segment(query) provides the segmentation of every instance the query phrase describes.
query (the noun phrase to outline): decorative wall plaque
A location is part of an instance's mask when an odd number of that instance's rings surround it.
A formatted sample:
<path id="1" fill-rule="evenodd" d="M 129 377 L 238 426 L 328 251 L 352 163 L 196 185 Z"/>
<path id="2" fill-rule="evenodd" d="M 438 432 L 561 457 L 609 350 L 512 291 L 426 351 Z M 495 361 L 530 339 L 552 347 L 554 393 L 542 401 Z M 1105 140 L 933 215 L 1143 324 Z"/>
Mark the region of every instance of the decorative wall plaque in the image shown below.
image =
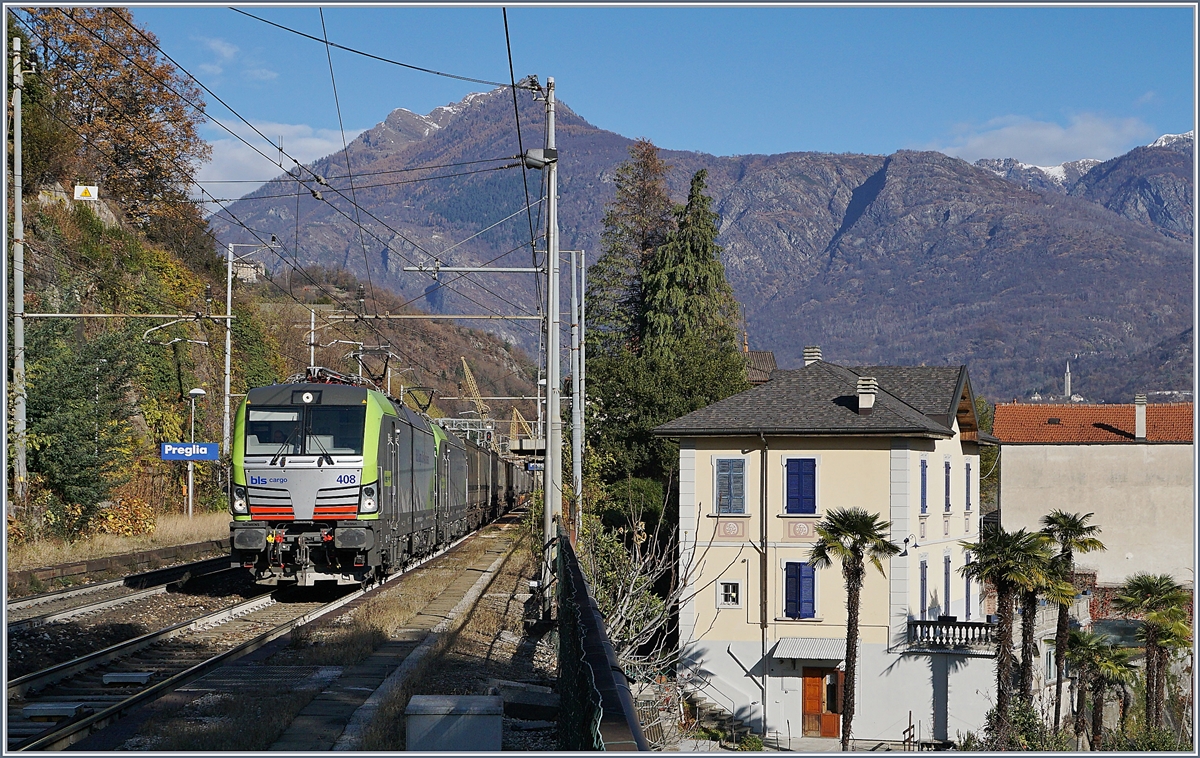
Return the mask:
<path id="1" fill-rule="evenodd" d="M 717 524 L 717 537 L 723 539 L 745 538 L 745 520 L 719 520 Z"/>
<path id="2" fill-rule="evenodd" d="M 787 523 L 787 537 L 790 539 L 812 539 L 816 537 L 815 525 L 806 521 L 801 521 L 789 520 Z"/>

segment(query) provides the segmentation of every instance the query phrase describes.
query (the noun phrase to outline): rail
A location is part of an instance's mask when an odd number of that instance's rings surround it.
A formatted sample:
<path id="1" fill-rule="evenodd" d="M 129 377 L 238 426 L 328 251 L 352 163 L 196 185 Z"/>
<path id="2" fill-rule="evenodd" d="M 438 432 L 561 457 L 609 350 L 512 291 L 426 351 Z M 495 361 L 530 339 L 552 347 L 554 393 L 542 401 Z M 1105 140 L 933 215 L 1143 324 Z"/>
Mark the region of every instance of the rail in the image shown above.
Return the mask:
<path id="1" fill-rule="evenodd" d="M 565 532 L 560 525 L 557 542 L 557 599 L 558 611 L 560 716 L 558 730 L 560 751 L 646 751 L 651 750 L 642 730 L 633 696 L 604 627 L 603 618 L 584 578 L 577 559 Z"/>
<path id="2" fill-rule="evenodd" d="M 980 654 L 991 653 L 995 642 L 994 631 L 996 625 L 983 622 L 962 622 L 947 620 L 909 620 L 908 625 L 908 648 L 912 651 L 945 651 L 954 650 Z"/>

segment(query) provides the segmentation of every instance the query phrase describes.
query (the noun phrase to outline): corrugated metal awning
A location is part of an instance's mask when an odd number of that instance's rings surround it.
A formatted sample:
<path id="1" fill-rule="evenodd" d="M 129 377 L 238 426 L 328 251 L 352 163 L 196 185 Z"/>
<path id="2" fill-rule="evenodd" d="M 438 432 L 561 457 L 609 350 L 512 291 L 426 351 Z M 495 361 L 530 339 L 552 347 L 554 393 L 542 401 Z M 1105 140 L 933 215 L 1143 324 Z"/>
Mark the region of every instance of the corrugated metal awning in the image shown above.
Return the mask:
<path id="1" fill-rule="evenodd" d="M 846 643 L 845 639 L 830 638 L 780 638 L 772 654 L 773 659 L 788 659 L 838 661 L 844 660 L 845 656 Z"/>

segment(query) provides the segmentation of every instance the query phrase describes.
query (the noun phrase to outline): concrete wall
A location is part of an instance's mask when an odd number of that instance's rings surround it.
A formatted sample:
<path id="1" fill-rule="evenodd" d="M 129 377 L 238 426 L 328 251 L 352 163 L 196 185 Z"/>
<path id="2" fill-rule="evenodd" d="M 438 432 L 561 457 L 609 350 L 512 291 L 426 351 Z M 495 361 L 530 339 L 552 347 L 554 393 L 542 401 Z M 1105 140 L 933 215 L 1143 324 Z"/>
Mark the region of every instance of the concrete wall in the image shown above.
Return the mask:
<path id="1" fill-rule="evenodd" d="M 1108 550 L 1075 556 L 1079 569 L 1096 572 L 1099 584 L 1119 584 L 1135 572 L 1167 573 L 1189 585 L 1194 581 L 1194 494 L 1192 445 L 1126 443 L 1107 445 L 1004 445 L 1001 463 L 1001 516 L 1004 529 L 1040 528 L 1040 518 L 1052 509 L 1095 514 L 1092 520 L 1104 530 L 1100 536 Z"/>

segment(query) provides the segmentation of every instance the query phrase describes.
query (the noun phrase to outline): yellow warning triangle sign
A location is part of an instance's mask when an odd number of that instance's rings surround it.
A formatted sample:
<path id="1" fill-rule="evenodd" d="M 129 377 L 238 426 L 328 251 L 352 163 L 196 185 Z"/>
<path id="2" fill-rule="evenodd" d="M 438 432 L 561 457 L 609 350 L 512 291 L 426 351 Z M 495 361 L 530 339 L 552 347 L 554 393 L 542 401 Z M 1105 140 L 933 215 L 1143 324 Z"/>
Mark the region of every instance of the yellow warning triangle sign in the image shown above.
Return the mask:
<path id="1" fill-rule="evenodd" d="M 88 188 L 84 187 L 81 191 L 80 194 L 81 197 L 90 197 L 92 196 Z"/>

